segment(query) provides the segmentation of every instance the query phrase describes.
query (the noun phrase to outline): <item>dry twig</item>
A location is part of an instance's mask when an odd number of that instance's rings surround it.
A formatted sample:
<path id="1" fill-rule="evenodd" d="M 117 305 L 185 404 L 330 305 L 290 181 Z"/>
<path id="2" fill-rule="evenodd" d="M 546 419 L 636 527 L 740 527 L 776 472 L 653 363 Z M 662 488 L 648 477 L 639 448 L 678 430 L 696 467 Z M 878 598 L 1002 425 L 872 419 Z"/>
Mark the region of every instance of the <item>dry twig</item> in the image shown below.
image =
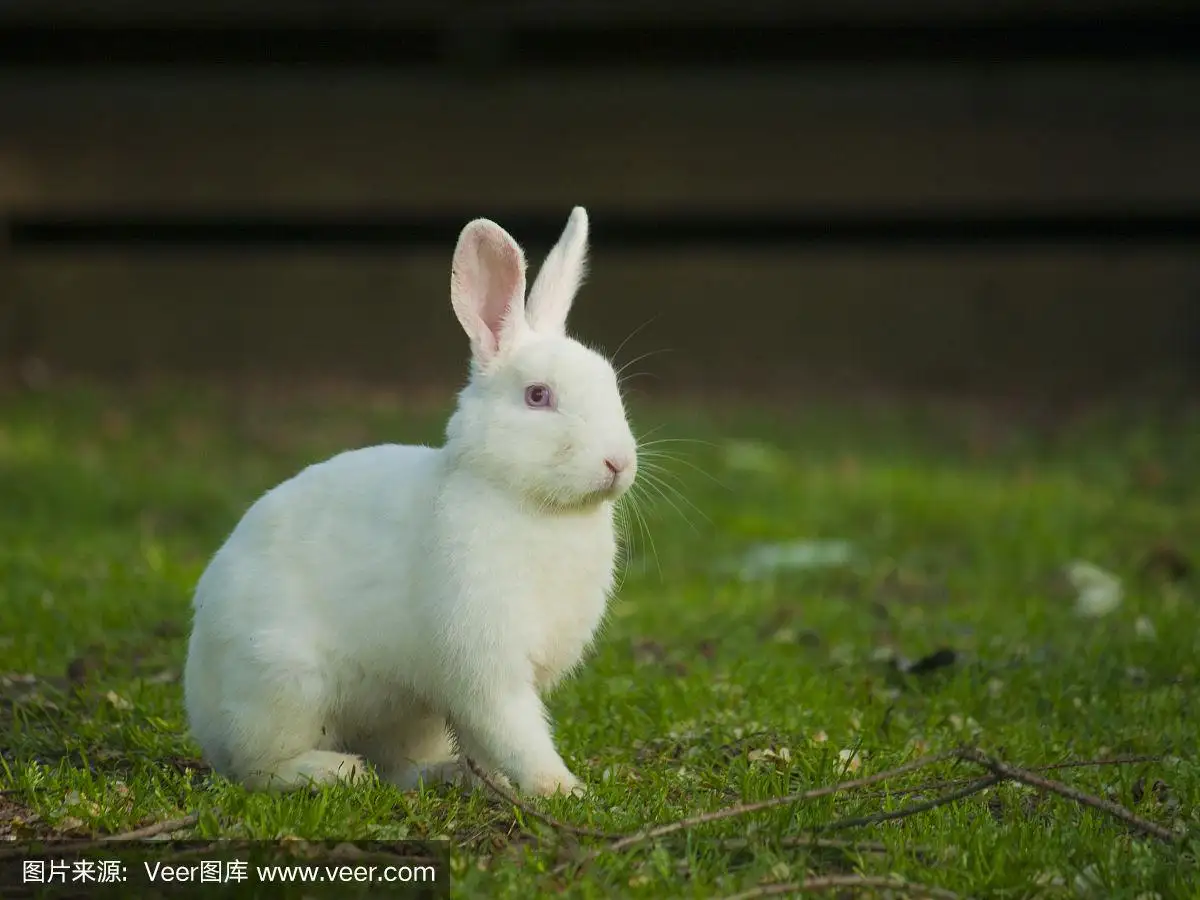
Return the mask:
<path id="1" fill-rule="evenodd" d="M 1001 776 L 993 775 L 973 782 L 958 790 L 923 802 L 909 805 L 896 810 L 858 817 L 840 819 L 819 827 L 818 832 L 826 832 L 874 824 L 912 816 L 935 808 L 953 803 L 982 791 L 1004 780 Z"/>
<path id="2" fill-rule="evenodd" d="M 561 864 L 554 869 L 554 874 L 561 874 L 574 865 L 582 866 L 607 853 L 614 853 L 632 846 L 711 822 L 854 790 L 888 780 L 949 759 L 971 762 L 988 770 L 991 774 L 987 777 L 966 782 L 962 780 L 945 781 L 904 792 L 954 785 L 964 785 L 956 790 L 921 803 L 910 805 L 894 811 L 837 820 L 816 830 L 822 832 L 858 827 L 904 818 L 959 801 L 1004 781 L 1015 781 L 1071 799 L 1078 803 L 1107 813 L 1140 831 L 1172 843 L 1180 839 L 1168 829 L 1146 820 L 1119 805 L 1036 774 L 1031 770 L 1013 766 L 988 756 L 977 748 L 965 747 L 956 750 L 922 757 L 902 766 L 859 779 L 757 802 L 740 804 L 651 827 L 620 837 L 601 847 L 593 849 L 575 861 Z M 1039 767 L 1045 770 L 1124 764 L 1155 761 L 1161 758 L 1156 756 L 1128 756 L 1097 760 L 1067 761 Z M 820 846 L 815 838 L 796 838 L 794 846 Z M 810 881 L 809 885 L 824 884 L 824 880 Z M 760 892 L 745 896 L 767 896 Z"/>
<path id="3" fill-rule="evenodd" d="M 623 837 L 603 847 L 590 851 L 578 860 L 576 864 L 583 865 L 608 852 L 616 852 L 646 841 L 715 821 L 823 797 L 838 793 L 855 790 L 915 771 L 958 756 L 958 751 L 949 751 L 921 757 L 901 766 L 868 776 L 802 792 L 751 803 L 745 803 L 697 815 L 673 822 L 648 828 Z M 570 867 L 569 863 L 556 867 L 555 873 L 560 874 Z"/>
<path id="4" fill-rule="evenodd" d="M 534 808 L 498 783 L 473 760 L 466 758 L 466 764 L 470 771 L 495 794 L 518 809 L 527 816 L 540 821 L 556 830 L 582 836 L 614 841 L 623 838 L 623 834 L 607 832 L 567 823 Z"/>
<path id="5" fill-rule="evenodd" d="M 127 832 L 103 836 L 98 839 L 99 843 L 141 840 L 194 826 L 198 822 L 199 816 L 196 812 L 186 816 L 171 820 L 165 820 L 137 829 Z"/>
<path id="6" fill-rule="evenodd" d="M 163 834 L 192 827 L 198 822 L 199 814 L 193 813 L 186 816 L 157 822 L 131 831 L 101 836 L 93 839 L 67 840 L 44 839 L 37 842 L 43 844 L 53 844 L 56 850 L 75 852 L 99 847 L 112 843 L 144 840 Z M 14 858 L 28 855 L 28 848 L 0 850 L 0 859 Z"/>
<path id="7" fill-rule="evenodd" d="M 1004 780 L 1017 781 L 1038 789 L 1059 795 L 1080 804 L 1106 813 L 1124 822 L 1132 828 L 1170 843 L 1178 842 L 1180 837 L 1168 829 L 1140 817 L 1121 805 L 1071 787 L 1060 782 L 1040 776 L 1029 770 L 1014 766 L 991 757 L 977 748 L 962 748 L 959 752 L 959 758 L 979 764 Z"/>
<path id="8" fill-rule="evenodd" d="M 885 854 L 892 851 L 885 843 L 877 841 L 852 841 L 830 838 L 799 836 L 783 836 L 767 839 L 779 847 L 824 850 L 837 850 L 849 853 Z M 733 838 L 719 841 L 719 846 L 726 850 L 738 850 L 745 849 L 753 845 L 752 840 L 745 838 Z M 931 848 L 920 846 L 905 849 L 918 854 L 928 854 L 932 852 Z"/>
<path id="9" fill-rule="evenodd" d="M 1095 759 L 1079 760 L 1071 760 L 1031 767 L 1029 771 L 1048 771 L 1072 768 L 1084 768 L 1123 765 L 1151 762 L 1160 762 L 1164 759 L 1164 755 L 1144 754 Z"/>
<path id="10" fill-rule="evenodd" d="M 922 884 L 902 881 L 893 878 L 850 875 L 838 875 L 812 878 L 796 882 L 767 884 L 723 898 L 723 900 L 754 900 L 758 898 L 799 893 L 816 893 L 844 889 L 886 889 L 902 891 L 913 897 L 924 897 L 933 900 L 958 900 L 958 895 L 951 891 Z"/>
<path id="11" fill-rule="evenodd" d="M 1087 768 L 1113 766 L 1162 761 L 1164 757 L 1160 755 L 1130 755 L 1130 756 L 1071 761 L 1028 767 L 1029 772 L 1041 772 L 1065 769 Z M 975 780 L 971 777 L 964 777 L 925 783 L 910 787 L 887 789 L 869 792 L 861 795 L 865 797 L 889 797 L 944 790 L 950 788 L 957 788 L 971 783 Z"/>

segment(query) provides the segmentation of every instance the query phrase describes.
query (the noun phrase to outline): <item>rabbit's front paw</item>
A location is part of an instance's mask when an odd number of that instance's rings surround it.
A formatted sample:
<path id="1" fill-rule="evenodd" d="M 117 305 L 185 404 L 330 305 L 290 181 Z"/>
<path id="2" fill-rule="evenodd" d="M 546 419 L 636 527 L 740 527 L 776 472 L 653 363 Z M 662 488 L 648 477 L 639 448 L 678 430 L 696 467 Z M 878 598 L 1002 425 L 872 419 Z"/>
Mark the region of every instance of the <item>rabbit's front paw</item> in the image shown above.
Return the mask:
<path id="1" fill-rule="evenodd" d="M 530 793 L 542 796 L 551 796 L 557 794 L 579 797 L 585 793 L 585 787 L 581 781 L 571 773 L 565 769 L 559 772 L 551 772 L 540 774 L 533 779 L 529 789 Z"/>

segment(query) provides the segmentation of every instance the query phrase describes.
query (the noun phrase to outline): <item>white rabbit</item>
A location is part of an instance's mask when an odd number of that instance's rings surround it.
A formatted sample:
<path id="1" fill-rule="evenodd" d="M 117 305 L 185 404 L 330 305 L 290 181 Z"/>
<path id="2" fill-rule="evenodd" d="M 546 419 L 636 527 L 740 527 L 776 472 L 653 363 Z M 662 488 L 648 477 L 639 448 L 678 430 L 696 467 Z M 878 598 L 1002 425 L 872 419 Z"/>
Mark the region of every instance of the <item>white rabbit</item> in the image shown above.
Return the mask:
<path id="1" fill-rule="evenodd" d="M 349 451 L 307 468 L 256 500 L 198 581 L 185 676 L 185 700 L 192 733 L 216 771 L 252 789 L 286 789 L 353 777 L 372 762 L 381 778 L 405 788 L 463 775 L 462 756 L 538 795 L 583 790 L 557 751 L 541 696 L 579 663 L 601 622 L 612 586 L 617 549 L 613 505 L 637 477 L 637 445 L 627 421 L 616 374 L 607 359 L 566 335 L 566 318 L 584 274 L 589 219 L 578 206 L 526 297 L 525 253 L 507 232 L 490 220 L 476 219 L 462 230 L 453 258 L 450 290 L 453 310 L 471 342 L 471 374 L 447 427 L 444 447 L 385 445 Z"/>

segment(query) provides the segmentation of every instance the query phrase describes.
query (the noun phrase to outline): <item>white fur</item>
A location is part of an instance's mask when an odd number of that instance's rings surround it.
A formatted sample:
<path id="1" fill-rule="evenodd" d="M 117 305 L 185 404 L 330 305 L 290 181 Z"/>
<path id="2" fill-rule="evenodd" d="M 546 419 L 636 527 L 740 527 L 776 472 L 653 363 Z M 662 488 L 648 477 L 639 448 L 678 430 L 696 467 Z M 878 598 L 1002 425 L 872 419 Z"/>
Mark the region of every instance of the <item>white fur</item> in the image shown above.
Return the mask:
<path id="1" fill-rule="evenodd" d="M 350 451 L 306 469 L 257 500 L 218 551 L 199 581 L 184 681 L 190 728 L 215 770 L 252 788 L 292 789 L 315 782 L 354 778 L 371 762 L 383 778 L 405 788 L 462 774 L 461 755 L 537 794 L 581 788 L 556 750 L 541 697 L 579 663 L 599 627 L 612 586 L 616 546 L 612 506 L 636 476 L 636 452 L 613 370 L 604 358 L 566 336 L 562 327 L 582 274 L 587 226 L 585 211 L 577 207 L 530 294 L 545 318 L 525 318 L 525 257 L 513 238 L 492 222 L 477 219 L 464 228 L 454 254 L 451 302 L 472 346 L 472 376 L 461 393 L 442 448 L 386 445 Z M 555 409 L 528 408 L 524 389 L 533 382 L 550 385 L 558 401 Z M 615 482 L 606 458 L 626 465 Z"/>

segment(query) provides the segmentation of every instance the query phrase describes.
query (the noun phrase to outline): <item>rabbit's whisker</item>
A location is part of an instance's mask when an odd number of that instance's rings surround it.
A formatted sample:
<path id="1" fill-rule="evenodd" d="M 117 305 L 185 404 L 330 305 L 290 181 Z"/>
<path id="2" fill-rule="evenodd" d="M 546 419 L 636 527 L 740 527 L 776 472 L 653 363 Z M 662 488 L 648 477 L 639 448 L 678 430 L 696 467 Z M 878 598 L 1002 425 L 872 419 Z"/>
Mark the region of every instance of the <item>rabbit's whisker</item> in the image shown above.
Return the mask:
<path id="1" fill-rule="evenodd" d="M 615 360 L 619 355 L 624 346 L 638 333 L 661 316 L 661 313 L 653 316 L 646 320 L 641 324 L 637 326 L 627 335 L 610 355 L 610 359 Z"/>

